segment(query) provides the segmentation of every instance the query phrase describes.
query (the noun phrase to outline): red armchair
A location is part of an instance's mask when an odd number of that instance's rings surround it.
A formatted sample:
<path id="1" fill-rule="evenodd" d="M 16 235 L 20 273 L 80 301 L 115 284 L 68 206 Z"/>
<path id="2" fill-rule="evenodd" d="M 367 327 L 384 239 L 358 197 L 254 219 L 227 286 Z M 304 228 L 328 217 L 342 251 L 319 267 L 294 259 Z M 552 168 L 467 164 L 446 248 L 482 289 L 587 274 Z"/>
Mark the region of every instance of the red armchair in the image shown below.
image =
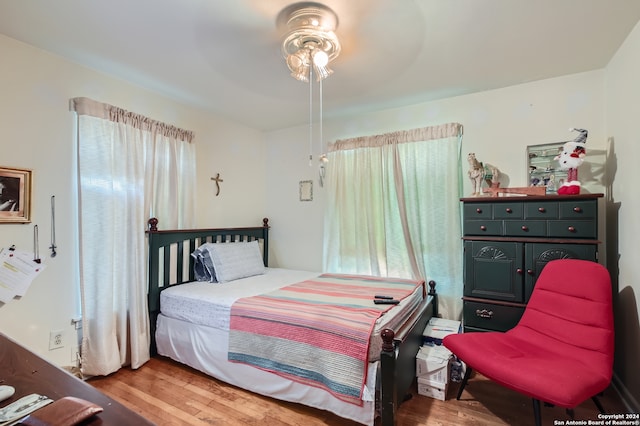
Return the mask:
<path id="1" fill-rule="evenodd" d="M 599 263 L 573 259 L 562 259 L 549 262 L 541 272 L 521 320 L 514 328 L 506 332 L 471 332 L 446 336 L 442 343 L 468 366 L 457 396 L 459 400 L 472 369 L 502 385 L 532 398 L 536 426 L 541 425 L 540 402 L 567 408 L 571 414 L 572 409 L 587 399 L 592 398 L 600 412 L 605 412 L 596 396 L 607 388 L 612 376 L 614 349 L 614 334 L 611 281 L 608 271 Z"/>

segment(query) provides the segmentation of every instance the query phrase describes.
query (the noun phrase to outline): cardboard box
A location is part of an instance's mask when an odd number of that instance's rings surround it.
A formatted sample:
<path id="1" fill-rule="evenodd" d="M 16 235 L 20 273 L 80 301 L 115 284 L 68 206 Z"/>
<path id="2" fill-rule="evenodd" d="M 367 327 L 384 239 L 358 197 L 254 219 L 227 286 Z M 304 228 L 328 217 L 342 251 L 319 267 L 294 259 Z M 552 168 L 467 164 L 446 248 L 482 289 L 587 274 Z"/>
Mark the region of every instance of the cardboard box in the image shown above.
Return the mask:
<path id="1" fill-rule="evenodd" d="M 448 388 L 448 384 L 444 384 L 436 382 L 431 381 L 420 376 L 417 380 L 418 394 L 440 400 L 445 401 L 447 396 Z"/>
<path id="2" fill-rule="evenodd" d="M 453 355 L 445 346 L 422 346 L 419 350 L 416 356 L 416 376 L 427 380 L 440 383 L 444 385 L 448 383 L 450 374 L 450 365 Z"/>
<path id="3" fill-rule="evenodd" d="M 443 338 L 450 334 L 456 334 L 461 332 L 461 322 L 457 321 L 434 317 L 430 319 L 423 332 L 423 342 L 426 344 L 432 344 L 441 345 Z"/>

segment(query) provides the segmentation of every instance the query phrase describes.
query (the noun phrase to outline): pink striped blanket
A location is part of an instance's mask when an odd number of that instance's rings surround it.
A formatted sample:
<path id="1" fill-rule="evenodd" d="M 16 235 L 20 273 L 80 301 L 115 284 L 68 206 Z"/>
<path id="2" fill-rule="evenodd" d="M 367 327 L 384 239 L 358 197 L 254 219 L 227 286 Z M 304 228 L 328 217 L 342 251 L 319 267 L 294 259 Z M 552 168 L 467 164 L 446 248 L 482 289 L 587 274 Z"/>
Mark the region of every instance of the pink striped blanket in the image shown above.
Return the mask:
<path id="1" fill-rule="evenodd" d="M 358 405 L 362 405 L 362 395 L 367 376 L 368 353 L 370 337 L 377 319 L 394 305 L 377 305 L 373 303 L 374 295 L 388 295 L 400 300 L 412 293 L 418 286 L 422 286 L 424 295 L 424 281 L 352 275 L 324 274 L 316 278 L 287 286 L 275 291 L 256 296 L 238 299 L 231 307 L 230 330 L 228 359 L 233 362 L 244 363 L 308 385 L 324 389 L 339 399 Z"/>

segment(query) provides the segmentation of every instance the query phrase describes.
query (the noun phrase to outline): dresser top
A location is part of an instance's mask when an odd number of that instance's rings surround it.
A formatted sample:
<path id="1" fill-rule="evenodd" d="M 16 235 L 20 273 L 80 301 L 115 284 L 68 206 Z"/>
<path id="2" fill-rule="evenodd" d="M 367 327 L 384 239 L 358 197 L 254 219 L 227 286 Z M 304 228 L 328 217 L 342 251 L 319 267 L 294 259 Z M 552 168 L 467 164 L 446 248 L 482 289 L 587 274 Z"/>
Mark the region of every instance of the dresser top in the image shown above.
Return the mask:
<path id="1" fill-rule="evenodd" d="M 496 197 L 492 196 L 486 196 L 468 197 L 460 198 L 460 201 L 465 202 L 506 202 L 529 201 L 556 201 L 579 200 L 588 200 L 603 197 L 603 193 L 583 193 L 585 194 L 569 195 L 554 195 L 556 194 L 533 196 L 501 196 Z"/>

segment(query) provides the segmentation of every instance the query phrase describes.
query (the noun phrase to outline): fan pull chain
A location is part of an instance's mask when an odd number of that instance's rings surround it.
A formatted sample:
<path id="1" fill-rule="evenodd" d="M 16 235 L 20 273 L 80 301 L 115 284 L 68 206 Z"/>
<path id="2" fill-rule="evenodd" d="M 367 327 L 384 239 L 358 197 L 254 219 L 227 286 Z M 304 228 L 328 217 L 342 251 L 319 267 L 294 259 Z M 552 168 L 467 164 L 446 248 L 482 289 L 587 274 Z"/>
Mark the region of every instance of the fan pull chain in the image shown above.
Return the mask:
<path id="1" fill-rule="evenodd" d="M 313 151 L 313 110 L 312 106 L 313 98 L 313 86 L 312 88 L 313 80 L 313 67 L 310 67 L 309 70 L 309 166 L 312 167 Z"/>

